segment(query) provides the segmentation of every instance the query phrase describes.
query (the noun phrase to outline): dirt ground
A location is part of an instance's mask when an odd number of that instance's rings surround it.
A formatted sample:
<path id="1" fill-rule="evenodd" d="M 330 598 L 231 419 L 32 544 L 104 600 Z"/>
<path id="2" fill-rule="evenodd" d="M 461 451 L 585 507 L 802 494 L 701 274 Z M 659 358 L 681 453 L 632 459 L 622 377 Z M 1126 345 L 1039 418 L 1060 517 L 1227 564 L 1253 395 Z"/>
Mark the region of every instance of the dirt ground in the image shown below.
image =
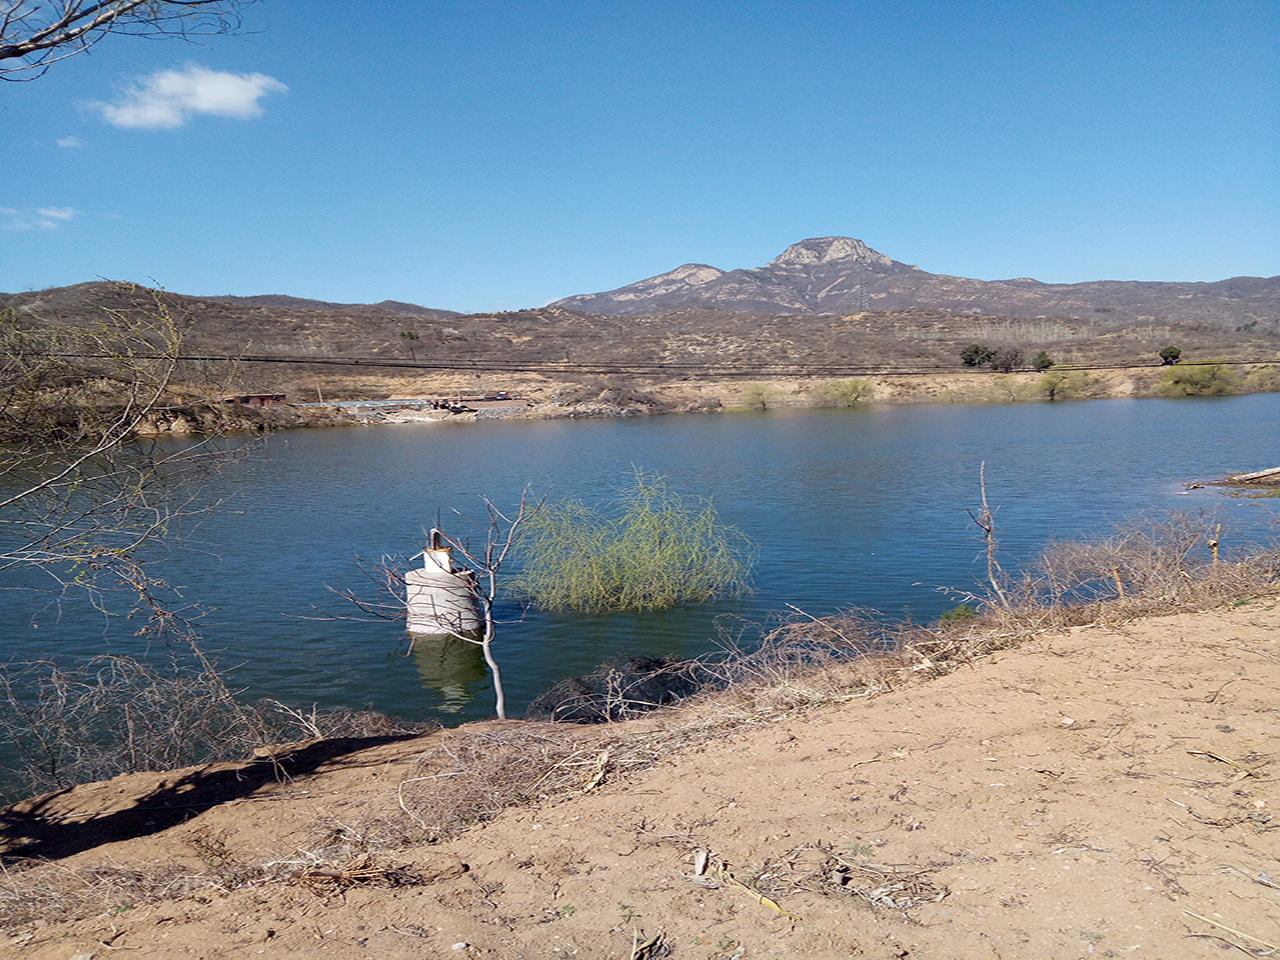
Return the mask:
<path id="1" fill-rule="evenodd" d="M 873 698 L 741 724 L 720 738 L 667 756 L 638 775 L 612 773 L 606 759 L 583 765 L 581 789 L 568 799 L 517 806 L 449 841 L 388 850 L 375 861 L 326 862 L 336 838 L 402 819 L 397 793 L 416 756 L 444 733 L 393 741 L 326 741 L 297 749 L 290 777 L 272 777 L 270 762 L 127 776 L 19 805 L 5 815 L 9 848 L 46 861 L 28 870 L 10 866 L 0 888 L 9 905 L 34 898 L 36 881 L 72 892 L 136 872 L 169 878 L 173 897 L 114 907 L 74 922 L 46 915 L 3 930 L 0 959 L 67 960 L 94 958 L 438 958 L 813 958 L 1164 958 L 1271 955 L 1280 943 L 1280 825 L 1275 762 L 1280 744 L 1280 608 L 1270 597 L 1222 609 L 1046 635 L 933 680 L 906 683 Z M 183 876 L 205 872 L 222 863 L 225 883 L 182 893 Z M 235 884 L 235 864 L 276 862 L 274 877 Z"/>

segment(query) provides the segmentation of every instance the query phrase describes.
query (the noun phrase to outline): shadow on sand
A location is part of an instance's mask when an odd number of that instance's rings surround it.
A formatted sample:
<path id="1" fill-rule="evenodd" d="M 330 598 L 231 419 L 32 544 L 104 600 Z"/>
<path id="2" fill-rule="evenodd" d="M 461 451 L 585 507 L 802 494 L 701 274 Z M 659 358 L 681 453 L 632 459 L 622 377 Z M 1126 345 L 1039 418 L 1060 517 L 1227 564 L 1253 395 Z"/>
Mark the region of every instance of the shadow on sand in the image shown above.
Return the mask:
<path id="1" fill-rule="evenodd" d="M 155 789 L 141 796 L 132 795 L 123 805 L 112 805 L 110 791 L 101 789 L 105 784 L 81 785 L 16 803 L 0 811 L 0 860 L 60 859 L 103 845 L 158 833 L 182 823 L 214 806 L 250 797 L 263 788 L 317 772 L 325 766 L 379 766 L 386 760 L 365 761 L 341 759 L 378 745 L 420 738 L 417 734 L 395 736 L 328 739 L 293 748 L 285 747 L 269 755 L 238 763 L 219 763 L 166 775 L 156 774 L 160 781 Z M 84 809 L 91 800 L 99 800 L 110 809 Z"/>

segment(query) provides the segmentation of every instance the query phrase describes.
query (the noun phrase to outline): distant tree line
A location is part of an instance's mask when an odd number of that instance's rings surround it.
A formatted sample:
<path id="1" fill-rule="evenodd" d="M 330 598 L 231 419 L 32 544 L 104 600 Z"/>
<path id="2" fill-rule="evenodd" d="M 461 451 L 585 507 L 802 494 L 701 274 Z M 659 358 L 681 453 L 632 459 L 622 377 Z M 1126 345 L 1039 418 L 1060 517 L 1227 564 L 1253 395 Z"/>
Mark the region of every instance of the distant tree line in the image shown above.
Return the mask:
<path id="1" fill-rule="evenodd" d="M 964 366 L 973 368 L 989 365 L 993 370 L 1008 373 L 1023 366 L 1023 353 L 1015 347 L 995 348 L 973 342 L 961 350 L 959 355 Z M 1039 373 L 1043 373 L 1055 365 L 1055 361 L 1042 349 L 1031 362 L 1031 368 Z M 1180 348 L 1170 345 L 1161 350 L 1158 354 L 1163 365 L 1170 366 L 1178 363 L 1182 353 Z"/>
<path id="2" fill-rule="evenodd" d="M 1020 350 L 1013 347 L 995 348 L 975 343 L 967 346 L 960 352 L 960 358 L 966 367 L 977 367 L 988 365 L 994 370 L 1009 373 L 1023 366 L 1024 358 Z M 1037 372 L 1044 372 L 1054 365 L 1054 361 L 1042 350 L 1031 362 L 1031 367 Z"/>

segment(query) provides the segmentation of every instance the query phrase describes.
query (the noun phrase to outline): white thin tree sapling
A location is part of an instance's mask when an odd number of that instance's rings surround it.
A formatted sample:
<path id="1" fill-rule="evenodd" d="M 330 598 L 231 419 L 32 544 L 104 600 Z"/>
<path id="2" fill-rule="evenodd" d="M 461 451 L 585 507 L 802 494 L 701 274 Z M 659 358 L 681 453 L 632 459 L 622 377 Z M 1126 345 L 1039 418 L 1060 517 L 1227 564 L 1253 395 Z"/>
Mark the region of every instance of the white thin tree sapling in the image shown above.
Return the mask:
<path id="1" fill-rule="evenodd" d="M 478 637 L 473 633 L 451 632 L 454 636 L 480 646 L 492 676 L 496 702 L 496 714 L 499 719 L 506 719 L 505 696 L 500 669 L 492 649 L 498 623 L 493 611 L 498 589 L 498 576 L 524 526 L 544 505 L 545 496 L 532 504 L 527 487 L 521 495 L 517 510 L 504 513 L 487 498 L 482 498 L 485 505 L 487 524 L 482 548 L 474 551 L 466 541 L 442 535 L 442 539 L 470 565 L 471 577 L 467 578 L 473 596 L 478 606 L 481 624 Z"/>
<path id="2" fill-rule="evenodd" d="M 500 510 L 489 498 L 482 498 L 486 515 L 482 521 L 469 521 L 483 533 L 482 546 L 473 547 L 470 540 L 448 536 L 437 529 L 432 531 L 426 553 L 438 552 L 441 543 L 460 557 L 467 569 L 455 572 L 454 582 L 476 606 L 478 626 L 470 628 L 469 618 L 459 612 L 451 597 L 432 619 L 432 633 L 451 637 L 479 646 L 492 676 L 496 716 L 506 720 L 505 692 L 500 667 L 492 649 L 499 625 L 505 622 L 498 619 L 495 612 L 500 573 L 524 527 L 542 507 L 546 498 L 532 499 L 529 489 L 525 487 L 515 510 Z M 333 590 L 362 611 L 380 619 L 405 619 L 408 610 L 407 585 L 408 572 L 392 558 L 384 557 L 377 561 L 357 560 L 363 573 L 378 586 L 377 596 L 371 601 L 350 590 Z"/>

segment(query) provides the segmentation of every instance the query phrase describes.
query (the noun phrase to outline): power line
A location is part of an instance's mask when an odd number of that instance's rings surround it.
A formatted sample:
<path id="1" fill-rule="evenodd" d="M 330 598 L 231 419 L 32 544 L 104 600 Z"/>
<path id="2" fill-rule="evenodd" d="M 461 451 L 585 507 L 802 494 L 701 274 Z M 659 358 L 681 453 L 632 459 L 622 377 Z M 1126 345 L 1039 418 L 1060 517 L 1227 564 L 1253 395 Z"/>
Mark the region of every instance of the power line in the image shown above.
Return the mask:
<path id="1" fill-rule="evenodd" d="M 748 361 L 695 362 L 691 361 L 648 362 L 515 360 L 499 358 L 425 358 L 410 360 L 358 357 L 351 358 L 240 354 L 236 355 L 184 354 L 176 356 L 131 354 L 130 359 L 217 363 L 305 364 L 310 365 L 456 371 L 474 373 L 494 372 L 619 376 L 699 376 L 715 378 L 764 377 L 910 376 L 991 372 L 974 368 L 941 364 L 907 367 L 797 361 L 768 363 Z M 1085 364 L 1057 365 L 1060 369 L 1095 371 L 1163 368 L 1172 365 L 1153 363 Z M 1242 366 L 1276 364 L 1280 358 L 1247 360 L 1179 361 L 1178 367 L 1208 366 L 1223 363 Z M 106 353 L 55 354 L 59 359 L 119 359 L 121 355 Z"/>

